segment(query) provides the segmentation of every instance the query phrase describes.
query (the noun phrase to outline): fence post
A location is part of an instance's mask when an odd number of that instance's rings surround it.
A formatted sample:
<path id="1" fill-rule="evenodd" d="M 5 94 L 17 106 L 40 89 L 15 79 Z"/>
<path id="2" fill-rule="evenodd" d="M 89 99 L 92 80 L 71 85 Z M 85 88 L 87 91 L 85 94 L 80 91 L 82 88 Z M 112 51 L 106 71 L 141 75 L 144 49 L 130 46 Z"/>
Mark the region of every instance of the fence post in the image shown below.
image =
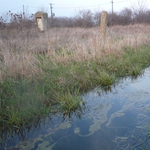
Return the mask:
<path id="1" fill-rule="evenodd" d="M 100 30 L 100 35 L 102 40 L 105 40 L 106 36 L 107 26 L 107 18 L 108 14 L 107 11 L 102 11 L 101 15 L 101 19 Z"/>
<path id="2" fill-rule="evenodd" d="M 48 31 L 49 27 L 48 18 L 48 14 L 43 12 L 37 12 L 35 15 L 35 19 L 39 29 L 39 31 Z"/>

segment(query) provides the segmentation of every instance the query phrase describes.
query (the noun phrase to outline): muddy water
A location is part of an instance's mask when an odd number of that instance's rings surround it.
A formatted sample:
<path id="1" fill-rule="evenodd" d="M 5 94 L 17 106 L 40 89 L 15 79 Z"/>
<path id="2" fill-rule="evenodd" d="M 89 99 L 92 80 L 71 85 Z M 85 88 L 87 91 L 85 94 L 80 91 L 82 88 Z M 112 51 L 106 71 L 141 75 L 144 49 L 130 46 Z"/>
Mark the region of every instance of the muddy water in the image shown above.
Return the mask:
<path id="1" fill-rule="evenodd" d="M 57 114 L 43 120 L 35 127 L 34 125 L 28 129 L 21 130 L 16 134 L 7 135 L 7 137 L 3 138 L 3 146 L 0 146 L 0 150 L 4 148 L 15 150 L 19 149 L 20 150 L 132 150 L 139 150 L 143 147 L 148 150 L 150 149 L 150 140 L 149 135 L 150 131 L 150 68 L 145 70 L 144 74 L 136 79 L 127 78 L 120 81 L 117 84 L 106 91 L 97 88 L 90 92 L 89 92 L 84 95 L 84 100 L 86 103 L 82 113 L 78 112 L 71 115 L 71 118 L 65 117 L 64 118 L 61 114 Z"/>

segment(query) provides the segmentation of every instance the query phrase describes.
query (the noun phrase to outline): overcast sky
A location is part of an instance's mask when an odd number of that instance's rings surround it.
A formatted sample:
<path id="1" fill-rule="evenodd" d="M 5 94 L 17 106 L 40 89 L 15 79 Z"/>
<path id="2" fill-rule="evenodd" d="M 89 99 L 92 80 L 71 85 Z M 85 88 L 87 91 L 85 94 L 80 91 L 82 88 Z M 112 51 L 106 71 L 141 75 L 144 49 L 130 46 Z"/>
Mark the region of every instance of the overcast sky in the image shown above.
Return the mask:
<path id="1" fill-rule="evenodd" d="M 22 13 L 23 11 L 23 4 L 24 6 L 24 11 L 30 13 L 34 13 L 40 10 L 44 10 L 48 12 L 48 13 L 50 17 L 50 3 L 54 4 L 53 5 L 53 9 L 52 10 L 54 14 L 55 12 L 55 16 L 60 17 L 58 16 L 63 16 L 70 17 L 75 15 L 79 10 L 88 9 L 92 10 L 93 12 L 98 11 L 107 10 L 105 11 L 111 12 L 112 8 L 112 4 L 111 2 L 112 0 L 0 0 L 0 16 L 2 16 L 8 12 L 9 10 L 14 13 Z M 147 5 L 147 8 L 150 9 L 150 0 L 113 0 L 113 5 L 114 11 L 118 12 L 119 11 L 126 7 L 129 7 L 130 9 L 131 5 L 133 5 L 137 4 L 138 1 L 142 1 L 141 2 L 145 1 Z"/>

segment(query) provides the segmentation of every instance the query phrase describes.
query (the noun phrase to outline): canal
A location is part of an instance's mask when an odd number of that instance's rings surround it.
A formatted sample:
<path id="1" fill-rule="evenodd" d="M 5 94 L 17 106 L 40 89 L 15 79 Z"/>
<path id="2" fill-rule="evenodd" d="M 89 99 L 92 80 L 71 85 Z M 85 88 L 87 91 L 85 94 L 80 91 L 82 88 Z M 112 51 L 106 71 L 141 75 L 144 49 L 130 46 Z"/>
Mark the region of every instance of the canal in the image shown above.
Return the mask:
<path id="1" fill-rule="evenodd" d="M 136 78 L 127 77 L 122 79 L 117 83 L 111 87 L 106 89 L 102 89 L 98 87 L 91 91 L 83 95 L 85 105 L 81 107 L 83 108 L 82 112 L 76 111 L 69 117 L 58 113 L 54 115 L 50 114 L 50 116 L 45 119 L 41 119 L 38 123 L 18 131 L 19 132 L 5 133 L 1 138 L 1 142 L 0 149 L 17 150 L 132 150 L 139 150 L 143 149 L 150 150 L 150 68 L 147 68 L 144 73 Z"/>

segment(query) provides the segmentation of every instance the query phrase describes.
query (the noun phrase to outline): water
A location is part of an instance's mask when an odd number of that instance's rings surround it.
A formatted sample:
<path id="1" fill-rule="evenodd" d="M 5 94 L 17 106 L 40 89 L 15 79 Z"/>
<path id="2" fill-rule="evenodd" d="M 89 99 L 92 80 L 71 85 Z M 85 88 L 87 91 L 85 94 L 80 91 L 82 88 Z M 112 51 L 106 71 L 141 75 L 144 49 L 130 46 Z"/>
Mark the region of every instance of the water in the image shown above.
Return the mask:
<path id="1" fill-rule="evenodd" d="M 106 91 L 97 88 L 89 92 L 84 95 L 84 100 L 86 103 L 82 113 L 76 112 L 70 116 L 71 118 L 66 117 L 61 114 L 57 114 L 50 117 L 42 120 L 37 124 L 30 127 L 22 130 L 18 130 L 18 133 L 4 135 L 3 140 L 3 144 L 0 149 L 6 148 L 11 150 L 131 150 L 131 148 L 134 150 L 138 150 L 142 149 L 142 145 L 146 150 L 150 149 L 150 140 L 149 136 L 150 120 L 150 68 L 145 70 L 144 74 L 136 79 L 127 78 L 120 81 L 117 84 Z"/>

